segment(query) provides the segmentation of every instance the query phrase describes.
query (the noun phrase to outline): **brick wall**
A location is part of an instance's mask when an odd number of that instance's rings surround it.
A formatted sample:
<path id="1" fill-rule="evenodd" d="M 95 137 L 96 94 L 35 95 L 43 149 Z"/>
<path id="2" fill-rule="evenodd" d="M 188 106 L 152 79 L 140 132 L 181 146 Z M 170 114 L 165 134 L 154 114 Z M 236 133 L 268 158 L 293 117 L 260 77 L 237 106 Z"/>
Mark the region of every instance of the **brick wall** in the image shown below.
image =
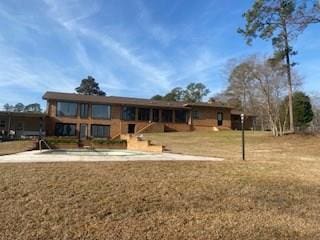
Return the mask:
<path id="1" fill-rule="evenodd" d="M 124 134 L 128 133 L 128 128 L 129 124 L 135 124 L 135 132 L 137 132 L 150 124 L 150 121 L 138 121 L 137 116 L 135 121 L 125 121 L 121 120 L 122 105 L 111 105 L 111 120 L 101 119 L 92 119 L 90 113 L 88 118 L 80 118 L 80 114 L 78 113 L 77 117 L 56 117 L 56 108 L 57 102 L 50 99 L 48 106 L 48 118 L 46 119 L 47 133 L 49 135 L 55 135 L 55 127 L 56 123 L 63 123 L 76 124 L 77 136 L 78 136 L 80 128 L 80 124 L 88 124 L 88 136 L 91 136 L 90 129 L 91 124 L 104 125 L 110 125 L 110 133 L 111 137 L 113 137 L 120 134 Z M 193 108 L 199 112 L 199 119 L 193 119 L 192 121 L 193 127 L 187 123 L 160 123 L 156 124 L 146 131 L 149 132 L 162 132 L 166 130 L 169 131 L 180 131 L 203 130 L 212 130 L 213 127 L 217 127 L 217 112 L 223 112 L 223 123 L 222 128 L 231 128 L 230 113 L 230 109 L 221 108 L 199 107 L 195 107 Z M 89 114 L 91 111 L 91 104 L 89 104 Z M 175 114 L 173 114 L 173 122 L 175 119 Z"/>
<path id="2" fill-rule="evenodd" d="M 222 128 L 231 128 L 231 109 L 219 108 L 213 108 L 199 107 L 195 107 L 192 109 L 199 112 L 199 117 L 198 119 L 194 119 L 192 120 L 193 130 L 204 130 L 211 129 L 214 127 L 218 127 L 217 118 L 217 113 L 222 111 L 223 115 L 223 123 Z"/>

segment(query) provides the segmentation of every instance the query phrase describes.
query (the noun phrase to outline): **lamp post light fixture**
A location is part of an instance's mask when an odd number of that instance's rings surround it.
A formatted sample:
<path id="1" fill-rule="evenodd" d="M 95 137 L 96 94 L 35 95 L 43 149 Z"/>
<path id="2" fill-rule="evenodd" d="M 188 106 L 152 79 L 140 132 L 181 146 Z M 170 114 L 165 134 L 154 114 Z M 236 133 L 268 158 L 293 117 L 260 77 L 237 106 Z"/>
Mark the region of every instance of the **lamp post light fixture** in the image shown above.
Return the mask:
<path id="1" fill-rule="evenodd" d="M 241 116 L 241 121 L 242 137 L 242 160 L 245 160 L 245 138 L 244 129 L 244 125 L 245 117 L 243 113 L 239 116 Z"/>

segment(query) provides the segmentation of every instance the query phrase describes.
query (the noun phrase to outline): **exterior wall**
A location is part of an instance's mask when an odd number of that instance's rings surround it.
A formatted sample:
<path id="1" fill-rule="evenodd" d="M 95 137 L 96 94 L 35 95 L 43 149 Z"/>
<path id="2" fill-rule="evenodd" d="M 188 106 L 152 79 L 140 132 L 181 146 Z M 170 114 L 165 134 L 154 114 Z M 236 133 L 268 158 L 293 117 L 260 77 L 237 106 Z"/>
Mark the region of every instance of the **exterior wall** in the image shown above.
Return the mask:
<path id="1" fill-rule="evenodd" d="M 90 114 L 91 110 L 91 106 L 89 103 L 89 114 L 88 118 L 80 118 L 79 107 L 78 108 L 78 112 L 77 117 L 56 117 L 56 111 L 57 101 L 50 101 L 48 110 L 47 131 L 48 135 L 55 135 L 55 127 L 56 123 L 63 123 L 76 124 L 76 135 L 78 136 L 80 128 L 80 124 L 88 124 L 87 132 L 88 130 L 88 136 L 91 136 L 91 125 L 110 125 L 110 133 L 111 137 L 116 135 L 121 134 L 121 126 L 120 122 L 121 122 L 120 118 L 121 114 L 121 105 L 111 105 L 111 120 L 105 119 L 93 119 Z"/>
<path id="2" fill-rule="evenodd" d="M 191 126 L 186 123 L 165 123 L 164 126 L 164 131 L 173 131 L 184 132 L 191 131 Z"/>
<path id="3" fill-rule="evenodd" d="M 199 113 L 199 119 L 192 119 L 192 126 L 193 130 L 212 130 L 213 127 L 224 128 L 231 128 L 231 109 L 225 108 L 217 108 L 199 107 L 195 107 L 194 106 L 193 111 L 198 111 Z M 218 126 L 217 119 L 217 113 L 222 111 L 223 115 L 223 124 L 222 126 Z"/>
<path id="4" fill-rule="evenodd" d="M 14 131 L 16 136 L 20 137 L 21 136 L 34 136 L 39 135 L 40 128 L 44 123 L 45 122 L 40 120 L 40 117 L 32 116 L 15 116 L 14 113 L 10 113 L 12 114 L 11 116 L 5 115 L 0 115 L 0 121 L 3 120 L 5 121 L 5 126 L 3 127 L 0 126 L 0 132 L 4 131 L 9 134 L 10 129 Z M 44 131 L 45 127 L 43 125 L 42 127 L 42 131 Z M 43 136 L 46 133 L 42 132 Z"/>
<path id="5" fill-rule="evenodd" d="M 232 124 L 231 128 L 234 130 L 241 130 L 241 119 L 240 115 L 231 115 Z M 254 129 L 255 117 L 253 116 L 246 116 L 245 119 L 244 124 L 244 128 L 245 130 L 249 130 Z"/>
<path id="6" fill-rule="evenodd" d="M 88 128 L 88 136 L 91 136 L 90 130 L 92 124 L 105 125 L 110 125 L 110 138 L 115 137 L 121 134 L 127 134 L 129 124 L 135 124 L 135 133 L 140 131 L 145 132 L 153 132 L 176 131 L 206 130 L 211 130 L 215 127 L 217 127 L 217 112 L 223 112 L 223 125 L 218 127 L 231 129 L 231 124 L 230 109 L 226 108 L 198 107 L 193 107 L 193 109 L 199 112 L 199 119 L 189 119 L 188 123 L 175 123 L 175 113 L 173 110 L 173 122 L 165 123 L 161 121 L 161 112 L 163 108 L 155 107 L 156 109 L 160 109 L 160 121 L 152 124 L 150 121 L 139 121 L 137 111 L 136 114 L 136 119 L 133 121 L 125 121 L 121 119 L 122 109 L 122 105 L 111 104 L 111 120 L 101 119 L 95 119 L 91 118 L 91 104 L 89 104 L 89 117 L 85 119 L 80 117 L 78 104 L 78 112 L 77 117 L 56 117 L 56 111 L 57 101 L 49 99 L 48 104 L 47 135 L 55 135 L 55 127 L 56 123 L 67 123 L 76 125 L 76 136 L 79 136 L 80 124 L 87 124 Z M 149 109 L 153 109 L 150 106 Z"/>

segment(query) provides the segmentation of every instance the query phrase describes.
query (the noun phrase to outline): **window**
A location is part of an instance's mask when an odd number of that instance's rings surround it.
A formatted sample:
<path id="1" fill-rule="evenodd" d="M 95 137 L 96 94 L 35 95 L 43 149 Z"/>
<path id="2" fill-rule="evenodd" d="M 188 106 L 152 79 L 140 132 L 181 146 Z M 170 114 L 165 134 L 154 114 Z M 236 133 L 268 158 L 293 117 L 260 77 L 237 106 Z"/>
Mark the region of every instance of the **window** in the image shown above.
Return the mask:
<path id="1" fill-rule="evenodd" d="M 139 108 L 138 111 L 138 120 L 143 121 L 149 121 L 150 119 L 150 109 L 143 108 Z"/>
<path id="2" fill-rule="evenodd" d="M 111 119 L 111 106 L 109 105 L 92 105 L 92 118 L 99 119 Z"/>
<path id="3" fill-rule="evenodd" d="M 80 117 L 83 118 L 88 118 L 89 112 L 88 113 L 89 108 L 88 104 L 80 104 Z"/>
<path id="4" fill-rule="evenodd" d="M 162 122 L 172 122 L 173 120 L 173 111 L 171 110 L 162 110 Z"/>
<path id="5" fill-rule="evenodd" d="M 65 102 L 57 102 L 57 110 L 56 115 L 61 117 L 65 116 L 66 117 L 76 117 L 77 115 L 77 103 Z"/>
<path id="6" fill-rule="evenodd" d="M 108 125 L 91 125 L 91 136 L 95 138 L 106 138 L 110 137 L 110 126 Z"/>
<path id="7" fill-rule="evenodd" d="M 217 115 L 217 120 L 218 126 L 222 126 L 223 124 L 223 113 L 222 112 L 218 112 Z"/>
<path id="8" fill-rule="evenodd" d="M 6 121 L 4 120 L 0 120 L 0 128 L 5 128 L 6 126 Z"/>
<path id="9" fill-rule="evenodd" d="M 180 123 L 186 123 L 187 121 L 187 111 L 185 110 L 176 110 L 175 113 L 175 122 Z"/>
<path id="10" fill-rule="evenodd" d="M 200 115 L 199 111 L 195 110 L 193 110 L 192 113 L 192 118 L 195 119 L 200 119 Z"/>
<path id="11" fill-rule="evenodd" d="M 152 110 L 153 118 L 153 120 L 152 118 L 153 122 L 159 122 L 159 109 L 154 109 Z"/>
<path id="12" fill-rule="evenodd" d="M 135 121 L 136 109 L 135 107 L 131 107 L 125 106 L 127 107 L 123 107 L 122 116 L 123 120 L 128 121 Z"/>
<path id="13" fill-rule="evenodd" d="M 67 124 L 57 123 L 55 127 L 55 135 L 58 136 L 75 136 L 76 134 L 76 124 Z"/>

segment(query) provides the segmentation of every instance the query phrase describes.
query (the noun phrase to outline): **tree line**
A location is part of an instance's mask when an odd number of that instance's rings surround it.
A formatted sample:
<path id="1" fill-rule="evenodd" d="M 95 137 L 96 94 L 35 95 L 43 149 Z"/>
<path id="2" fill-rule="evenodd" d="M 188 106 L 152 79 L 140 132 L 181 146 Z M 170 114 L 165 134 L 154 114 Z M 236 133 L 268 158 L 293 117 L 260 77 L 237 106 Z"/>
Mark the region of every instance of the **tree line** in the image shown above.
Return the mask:
<path id="1" fill-rule="evenodd" d="M 34 103 L 25 105 L 22 103 L 18 103 L 14 105 L 11 105 L 7 103 L 3 105 L 3 107 L 4 111 L 11 112 L 42 112 L 42 111 L 41 107 L 39 103 Z"/>
<path id="2" fill-rule="evenodd" d="M 297 53 L 293 46 L 294 41 L 297 39 L 310 24 L 315 24 L 320 22 L 320 2 L 316 0 L 255 0 L 251 8 L 243 14 L 246 22 L 244 27 L 238 29 L 238 32 L 243 35 L 249 45 L 250 45 L 255 38 L 259 38 L 263 40 L 270 40 L 274 49 L 273 56 L 268 59 L 269 65 L 274 65 L 280 67 L 282 71 L 276 74 L 281 78 L 285 77 L 288 95 L 287 99 L 289 132 L 295 132 L 294 123 L 295 119 L 293 109 L 293 68 L 297 63 L 291 60 Z M 269 109 L 272 106 L 268 106 L 268 110 L 271 124 L 277 135 L 278 130 L 282 132 L 278 117 L 274 117 L 274 113 L 275 109 Z M 270 95 L 268 92 L 269 88 L 262 85 L 263 91 L 268 91 L 263 95 Z M 269 105 L 274 105 L 275 104 L 268 99 Z M 271 67 L 267 65 L 263 65 L 267 68 Z M 261 85 L 266 83 L 262 81 Z M 287 115 L 282 113 L 282 115 Z"/>
<path id="3" fill-rule="evenodd" d="M 245 113 L 254 113 L 257 117 L 257 124 L 263 130 L 270 129 L 276 137 L 283 135 L 290 130 L 290 123 L 289 100 L 287 89 L 287 79 L 284 73 L 285 67 L 281 61 L 275 62 L 271 58 L 252 56 L 245 59 L 239 60 L 233 60 L 228 66 L 229 70 L 228 85 L 226 89 L 220 93 L 215 95 L 214 98 L 227 103 Z M 310 97 L 303 92 L 299 90 L 300 86 L 302 82 L 302 78 L 294 71 L 292 74 L 292 80 L 293 92 L 292 96 L 293 124 L 295 129 L 303 130 L 308 127 L 314 116 Z"/>
<path id="4" fill-rule="evenodd" d="M 207 96 L 210 92 L 210 90 L 202 83 L 190 83 L 185 89 L 180 87 L 176 87 L 171 90 L 171 91 L 164 95 L 156 95 L 151 98 L 153 100 L 175 101 L 196 102 L 201 102 L 205 96 Z"/>

